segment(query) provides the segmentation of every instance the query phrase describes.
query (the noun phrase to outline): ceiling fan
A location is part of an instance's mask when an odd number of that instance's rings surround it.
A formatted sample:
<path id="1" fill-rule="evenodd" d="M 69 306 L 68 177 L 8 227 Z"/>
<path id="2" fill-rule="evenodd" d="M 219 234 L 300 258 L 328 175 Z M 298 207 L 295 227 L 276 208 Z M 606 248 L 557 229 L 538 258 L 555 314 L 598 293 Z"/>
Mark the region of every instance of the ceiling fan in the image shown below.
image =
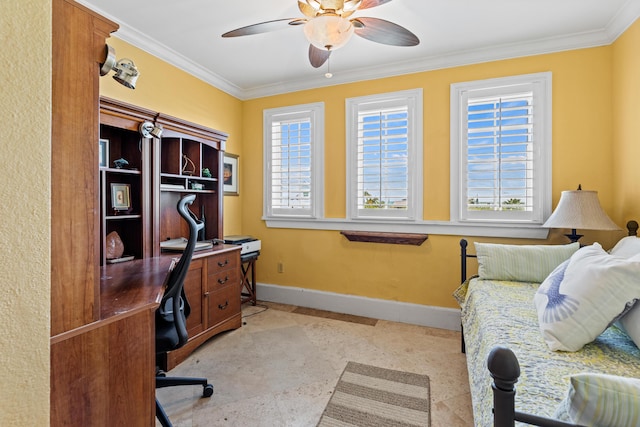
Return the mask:
<path id="1" fill-rule="evenodd" d="M 309 59 L 312 66 L 317 68 L 323 65 L 328 59 L 332 51 L 344 45 L 354 33 L 363 38 L 379 43 L 396 46 L 415 46 L 419 44 L 419 38 L 410 31 L 399 25 L 382 19 L 370 17 L 359 17 L 347 19 L 357 11 L 372 8 L 388 3 L 393 0 L 298 0 L 299 9 L 305 17 L 301 18 L 288 18 L 263 22 L 239 28 L 222 34 L 226 38 L 257 34 L 285 28 L 289 26 L 304 26 L 304 33 L 310 43 L 309 52 Z"/>

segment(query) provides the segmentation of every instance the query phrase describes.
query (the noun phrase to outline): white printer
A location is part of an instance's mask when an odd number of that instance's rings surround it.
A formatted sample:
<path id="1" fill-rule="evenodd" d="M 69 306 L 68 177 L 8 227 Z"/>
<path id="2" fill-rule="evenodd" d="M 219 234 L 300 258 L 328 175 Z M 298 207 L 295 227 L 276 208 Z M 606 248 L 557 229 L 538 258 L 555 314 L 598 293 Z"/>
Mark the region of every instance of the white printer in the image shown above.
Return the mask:
<path id="1" fill-rule="evenodd" d="M 251 236 L 245 235 L 233 235 L 229 236 L 224 236 L 224 243 L 227 244 L 237 245 L 241 245 L 241 256 L 244 257 L 248 256 L 249 254 L 254 255 L 259 255 L 261 247 L 261 241 Z"/>

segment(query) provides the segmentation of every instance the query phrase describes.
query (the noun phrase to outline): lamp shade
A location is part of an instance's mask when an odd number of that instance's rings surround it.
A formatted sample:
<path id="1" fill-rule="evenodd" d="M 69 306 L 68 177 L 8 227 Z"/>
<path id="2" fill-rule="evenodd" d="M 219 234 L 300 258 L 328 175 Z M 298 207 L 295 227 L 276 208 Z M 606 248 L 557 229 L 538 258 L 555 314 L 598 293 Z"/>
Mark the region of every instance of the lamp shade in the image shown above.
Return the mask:
<path id="1" fill-rule="evenodd" d="M 563 191 L 558 205 L 552 214 L 542 227 L 551 228 L 585 229 L 590 230 L 621 230 L 607 215 L 600 205 L 596 191 L 576 190 L 574 191 Z"/>
<path id="2" fill-rule="evenodd" d="M 334 50 L 346 44 L 354 33 L 354 28 L 351 22 L 347 19 L 333 15 L 322 15 L 309 20 L 304 26 L 304 32 L 306 37 L 311 44 L 320 49 L 329 50 Z"/>

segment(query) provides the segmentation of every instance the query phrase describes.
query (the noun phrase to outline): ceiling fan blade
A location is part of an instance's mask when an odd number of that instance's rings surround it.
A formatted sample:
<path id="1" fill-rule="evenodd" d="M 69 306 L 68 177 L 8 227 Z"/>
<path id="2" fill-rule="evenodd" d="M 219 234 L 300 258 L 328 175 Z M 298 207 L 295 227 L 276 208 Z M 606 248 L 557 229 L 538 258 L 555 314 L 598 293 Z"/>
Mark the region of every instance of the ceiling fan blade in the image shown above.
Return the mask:
<path id="1" fill-rule="evenodd" d="M 309 52 L 309 59 L 311 64 L 314 68 L 318 68 L 322 66 L 328 59 L 332 51 L 317 48 L 310 43 Z"/>
<path id="2" fill-rule="evenodd" d="M 316 9 L 310 5 L 305 1 L 301 0 L 298 0 L 298 5 L 299 9 L 303 14 L 304 15 L 310 18 L 314 18 L 316 15 L 317 9 Z"/>
<path id="3" fill-rule="evenodd" d="M 366 39 L 379 43 L 397 46 L 416 46 L 420 42 L 417 36 L 410 31 L 399 25 L 379 18 L 363 17 L 353 19 L 352 22 L 355 28 L 355 34 Z"/>
<path id="4" fill-rule="evenodd" d="M 362 0 L 362 2 L 358 8 L 359 10 L 371 8 L 379 6 L 389 2 L 393 0 Z"/>
<path id="5" fill-rule="evenodd" d="M 228 38 L 229 37 L 235 37 L 263 33 L 287 28 L 287 25 L 282 24 L 286 22 L 289 25 L 297 25 L 304 24 L 307 20 L 299 18 L 288 18 L 286 19 L 281 19 L 259 23 L 239 28 L 222 34 L 222 37 Z"/>

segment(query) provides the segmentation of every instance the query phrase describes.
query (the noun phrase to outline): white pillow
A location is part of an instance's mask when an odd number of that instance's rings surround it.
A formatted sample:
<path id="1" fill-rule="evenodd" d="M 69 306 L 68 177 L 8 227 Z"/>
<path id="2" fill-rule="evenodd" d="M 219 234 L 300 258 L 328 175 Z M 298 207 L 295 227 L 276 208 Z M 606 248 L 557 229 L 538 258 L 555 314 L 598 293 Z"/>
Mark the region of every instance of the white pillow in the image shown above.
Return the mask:
<path id="1" fill-rule="evenodd" d="M 582 373 L 570 376 L 570 383 L 567 395 L 556 411 L 556 418 L 564 419 L 563 414 L 568 413 L 571 422 L 586 426 L 609 427 L 638 427 L 640 423 L 640 379 L 630 378 L 601 374 Z"/>
<path id="2" fill-rule="evenodd" d="M 577 351 L 597 337 L 640 297 L 640 254 L 629 259 L 620 258 L 609 254 L 597 243 L 580 249 L 567 261 L 556 268 L 543 282 L 534 297 L 534 302 L 538 314 L 539 326 L 545 341 L 551 350 Z"/>
<path id="3" fill-rule="evenodd" d="M 636 255 L 640 254 L 640 238 L 633 236 L 628 236 L 619 240 L 614 247 L 610 250 L 610 254 L 613 255 L 624 258 L 629 258 Z"/>
<path id="4" fill-rule="evenodd" d="M 540 283 L 559 265 L 579 249 L 579 243 L 574 243 L 563 245 L 512 245 L 481 243 L 476 242 L 475 246 L 478 263 L 478 272 L 479 278 L 487 280 L 498 280 L 528 282 Z"/>
<path id="5" fill-rule="evenodd" d="M 618 323 L 621 327 L 640 349 L 640 302 L 637 302 L 632 308 L 619 319 Z"/>

